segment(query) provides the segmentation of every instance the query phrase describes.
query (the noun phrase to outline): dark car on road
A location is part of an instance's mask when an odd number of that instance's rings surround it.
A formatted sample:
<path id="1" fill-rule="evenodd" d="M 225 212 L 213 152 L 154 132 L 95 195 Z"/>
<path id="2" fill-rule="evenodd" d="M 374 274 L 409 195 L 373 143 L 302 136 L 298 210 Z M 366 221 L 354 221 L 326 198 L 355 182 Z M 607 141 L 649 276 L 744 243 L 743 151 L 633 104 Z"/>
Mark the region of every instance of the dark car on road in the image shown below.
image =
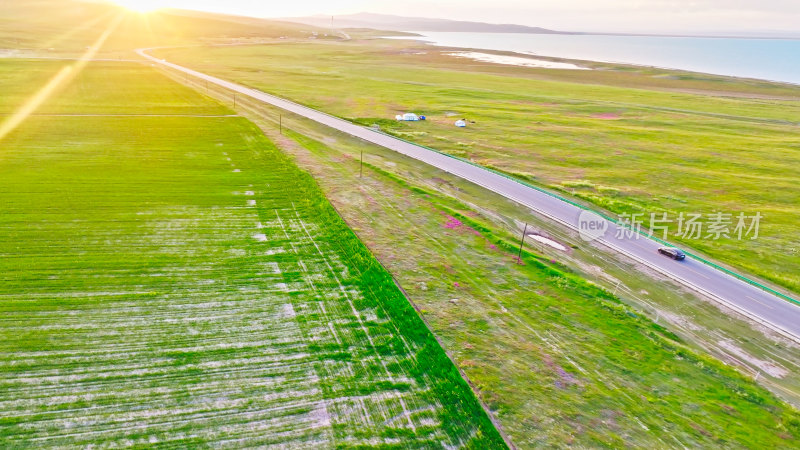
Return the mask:
<path id="1" fill-rule="evenodd" d="M 685 260 L 686 256 L 681 250 L 671 247 L 662 247 L 658 249 L 659 253 L 677 261 Z"/>

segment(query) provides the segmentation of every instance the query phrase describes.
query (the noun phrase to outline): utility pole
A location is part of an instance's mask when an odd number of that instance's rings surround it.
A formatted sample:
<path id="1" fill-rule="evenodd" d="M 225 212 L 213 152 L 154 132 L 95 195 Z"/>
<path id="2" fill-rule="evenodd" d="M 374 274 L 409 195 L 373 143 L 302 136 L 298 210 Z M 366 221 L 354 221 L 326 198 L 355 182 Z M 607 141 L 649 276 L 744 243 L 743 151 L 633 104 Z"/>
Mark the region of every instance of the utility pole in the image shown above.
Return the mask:
<path id="1" fill-rule="evenodd" d="M 525 240 L 526 237 L 528 224 L 526 222 L 525 224 L 524 230 L 523 232 L 519 249 L 518 256 L 518 260 L 521 264 L 521 256 Z"/>
<path id="2" fill-rule="evenodd" d="M 279 131 L 281 135 L 283 134 L 282 131 L 282 115 L 279 115 Z"/>
<path id="3" fill-rule="evenodd" d="M 236 92 L 234 92 L 233 97 L 233 108 L 236 109 L 236 103 L 237 101 Z"/>
<path id="4" fill-rule="evenodd" d="M 360 151 L 360 173 L 359 178 L 363 177 L 363 147 Z"/>

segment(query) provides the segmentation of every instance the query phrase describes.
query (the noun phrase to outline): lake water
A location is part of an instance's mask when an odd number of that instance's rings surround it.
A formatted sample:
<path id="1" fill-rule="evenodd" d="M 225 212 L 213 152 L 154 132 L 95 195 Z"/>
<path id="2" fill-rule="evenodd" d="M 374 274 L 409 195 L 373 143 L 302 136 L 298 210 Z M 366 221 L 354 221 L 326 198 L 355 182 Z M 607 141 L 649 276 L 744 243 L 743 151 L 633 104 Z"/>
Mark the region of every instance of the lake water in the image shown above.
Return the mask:
<path id="1" fill-rule="evenodd" d="M 508 51 L 555 57 L 605 62 L 614 62 L 685 70 L 706 73 L 754 78 L 800 84 L 800 40 L 784 39 L 712 38 L 590 35 L 558 35 L 501 33 L 429 32 L 415 32 L 421 35 L 423 40 L 442 46 Z"/>

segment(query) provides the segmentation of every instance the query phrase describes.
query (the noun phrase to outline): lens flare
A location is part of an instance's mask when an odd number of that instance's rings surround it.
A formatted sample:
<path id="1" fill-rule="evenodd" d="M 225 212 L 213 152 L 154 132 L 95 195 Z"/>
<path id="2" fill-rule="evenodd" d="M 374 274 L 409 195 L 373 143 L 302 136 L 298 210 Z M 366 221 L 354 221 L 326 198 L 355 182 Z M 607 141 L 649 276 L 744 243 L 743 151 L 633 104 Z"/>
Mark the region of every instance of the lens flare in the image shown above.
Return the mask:
<path id="1" fill-rule="evenodd" d="M 10 117 L 0 124 L 0 141 L 17 128 L 46 101 L 51 97 L 60 89 L 77 76 L 81 71 L 94 57 L 108 38 L 114 32 L 124 16 L 120 14 L 112 20 L 108 27 L 92 45 L 88 47 L 85 53 L 73 63 L 64 67 L 51 78 L 44 86 L 14 113 Z"/>

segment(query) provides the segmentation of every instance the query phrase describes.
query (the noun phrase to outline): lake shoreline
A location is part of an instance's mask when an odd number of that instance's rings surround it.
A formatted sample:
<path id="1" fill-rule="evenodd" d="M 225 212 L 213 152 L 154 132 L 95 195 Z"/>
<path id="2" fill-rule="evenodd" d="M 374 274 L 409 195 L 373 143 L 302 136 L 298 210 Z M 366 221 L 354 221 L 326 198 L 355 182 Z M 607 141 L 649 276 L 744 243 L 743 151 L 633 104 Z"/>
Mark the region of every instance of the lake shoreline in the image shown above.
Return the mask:
<path id="1" fill-rule="evenodd" d="M 575 42 L 568 42 L 563 55 L 558 53 L 558 40 L 573 40 L 590 35 L 539 35 L 532 34 L 435 32 L 416 36 L 386 37 L 390 39 L 406 39 L 425 43 L 432 46 L 461 51 L 480 53 L 491 52 L 502 52 L 509 56 L 516 55 L 523 58 L 547 58 L 582 66 L 586 63 L 609 64 L 692 73 L 780 84 L 800 88 L 800 63 L 784 63 L 793 59 L 781 58 L 781 52 L 788 52 L 781 48 L 772 60 L 754 51 L 768 43 L 780 42 L 790 50 L 796 48 L 800 53 L 800 40 L 786 39 L 748 39 L 666 37 L 658 36 L 658 40 L 671 39 L 671 53 L 660 63 L 655 61 L 659 57 L 643 56 L 647 61 L 633 61 L 639 55 L 654 52 L 656 42 L 635 42 L 631 47 L 634 51 L 627 55 L 616 50 L 618 58 L 602 56 L 602 47 L 596 56 L 586 54 L 601 47 L 593 43 L 595 48 L 587 50 Z M 715 41 L 717 47 L 723 47 L 731 60 L 718 63 L 716 71 L 707 60 L 720 57 L 709 50 L 707 55 L 693 46 L 695 39 L 706 41 Z M 525 36 L 543 41 L 551 51 L 544 52 L 528 48 L 542 43 L 533 41 L 521 44 L 518 40 L 511 41 L 509 37 Z M 738 52 L 734 46 L 743 42 L 755 47 L 749 54 Z M 649 39 L 651 36 L 605 35 L 591 35 L 614 38 L 611 42 L 620 38 Z M 689 56 L 683 57 L 680 46 L 685 46 Z M 798 64 L 796 73 L 792 67 L 785 68 L 787 64 Z M 766 75 L 772 66 L 778 73 Z M 610 56 L 616 51 L 605 52 Z M 753 64 L 760 59 L 762 64 Z"/>

